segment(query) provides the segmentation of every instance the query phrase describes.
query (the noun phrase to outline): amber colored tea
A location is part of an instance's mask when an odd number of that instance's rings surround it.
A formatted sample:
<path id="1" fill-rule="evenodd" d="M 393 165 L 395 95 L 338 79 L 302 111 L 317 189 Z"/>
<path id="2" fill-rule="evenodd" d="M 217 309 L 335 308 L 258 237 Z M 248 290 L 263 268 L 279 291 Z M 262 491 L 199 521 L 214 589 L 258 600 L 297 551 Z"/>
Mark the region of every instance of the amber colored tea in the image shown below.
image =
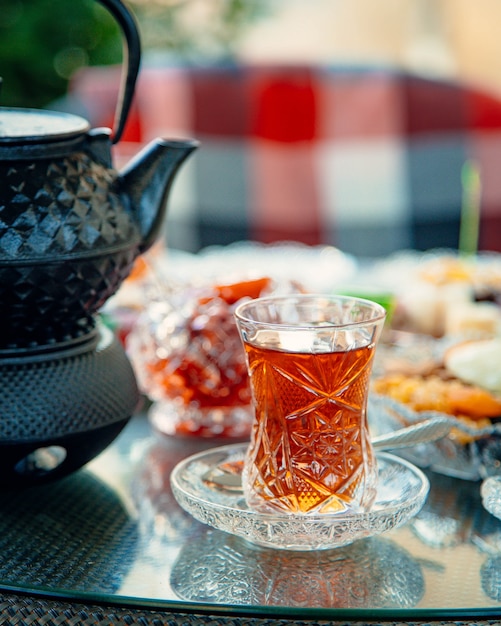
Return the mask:
<path id="1" fill-rule="evenodd" d="M 369 504 L 375 495 L 375 460 L 369 438 L 366 415 L 367 391 L 375 348 L 374 344 L 346 351 L 311 353 L 288 352 L 245 344 L 255 407 L 255 417 L 251 443 L 247 457 L 244 481 L 247 486 L 246 498 L 251 507 L 266 512 L 281 510 L 296 513 L 318 512 L 325 513 L 346 510 L 357 497 L 360 505 Z"/>

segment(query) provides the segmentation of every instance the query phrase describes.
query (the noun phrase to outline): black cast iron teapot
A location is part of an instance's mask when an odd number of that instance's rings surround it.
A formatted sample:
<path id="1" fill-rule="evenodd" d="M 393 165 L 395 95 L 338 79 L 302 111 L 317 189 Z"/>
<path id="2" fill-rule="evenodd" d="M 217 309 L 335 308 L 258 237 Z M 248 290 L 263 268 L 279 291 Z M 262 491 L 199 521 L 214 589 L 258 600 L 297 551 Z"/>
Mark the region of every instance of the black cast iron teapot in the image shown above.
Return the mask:
<path id="1" fill-rule="evenodd" d="M 131 103 L 140 62 L 140 42 L 135 20 L 120 0 L 99 0 L 118 21 L 125 36 L 127 65 L 118 102 L 114 133 L 109 129 L 91 129 L 87 121 L 80 117 L 63 113 L 26 109 L 0 108 L 0 301 L 1 305 L 0 349 L 21 349 L 36 345 L 62 341 L 88 331 L 94 322 L 93 315 L 117 289 L 128 274 L 136 257 L 148 249 L 158 235 L 172 181 L 179 166 L 196 147 L 197 142 L 154 140 L 119 173 L 112 168 L 111 148 L 121 137 Z"/>
<path id="2" fill-rule="evenodd" d="M 120 0 L 99 0 L 118 21 L 127 40 L 125 68 L 113 134 L 110 129 L 91 129 L 87 121 L 77 116 L 54 112 L 0 107 L 0 389 L 0 487 L 36 484 L 61 477 L 81 467 L 103 450 L 119 434 L 136 409 L 139 397 L 135 376 L 121 343 L 110 330 L 99 323 L 98 310 L 127 277 L 137 256 L 146 251 L 159 233 L 171 184 L 180 164 L 198 146 L 195 141 L 171 141 L 159 139 L 146 146 L 120 173 L 112 169 L 112 144 L 120 140 L 130 107 L 140 63 L 140 39 L 134 18 Z"/>

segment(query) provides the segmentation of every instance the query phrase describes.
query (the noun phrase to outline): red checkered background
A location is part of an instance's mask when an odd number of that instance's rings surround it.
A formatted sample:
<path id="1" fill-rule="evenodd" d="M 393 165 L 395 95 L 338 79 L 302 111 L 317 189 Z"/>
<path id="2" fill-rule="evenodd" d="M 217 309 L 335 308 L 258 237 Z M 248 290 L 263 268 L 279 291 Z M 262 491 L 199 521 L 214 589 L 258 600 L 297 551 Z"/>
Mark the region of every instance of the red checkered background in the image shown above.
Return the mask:
<path id="1" fill-rule="evenodd" d="M 461 169 L 466 159 L 474 159 L 480 168 L 482 183 L 480 249 L 501 250 L 501 101 L 496 96 L 478 88 L 385 69 L 318 66 L 282 66 L 234 64 L 211 66 L 164 65 L 142 67 L 124 139 L 116 148 L 117 163 L 121 163 L 153 137 L 195 137 L 202 145 L 180 172 L 169 201 L 166 234 L 169 246 L 194 251 L 207 245 L 248 239 L 261 241 L 296 240 L 312 244 L 329 243 L 358 256 L 380 256 L 401 248 L 457 247 L 462 193 Z M 93 125 L 112 126 L 120 67 L 83 69 L 72 81 L 71 96 Z"/>

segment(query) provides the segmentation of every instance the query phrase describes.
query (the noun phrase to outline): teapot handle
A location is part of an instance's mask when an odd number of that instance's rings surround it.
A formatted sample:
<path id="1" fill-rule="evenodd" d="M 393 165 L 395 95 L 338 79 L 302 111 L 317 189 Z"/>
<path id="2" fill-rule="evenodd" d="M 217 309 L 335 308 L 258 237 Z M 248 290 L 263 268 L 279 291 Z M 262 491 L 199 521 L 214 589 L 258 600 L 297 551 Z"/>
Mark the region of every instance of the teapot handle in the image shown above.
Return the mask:
<path id="1" fill-rule="evenodd" d="M 112 142 L 114 144 L 118 142 L 122 135 L 133 99 L 135 86 L 140 66 L 141 50 L 141 42 L 138 27 L 135 18 L 128 8 L 123 4 L 121 0 L 98 0 L 111 14 L 115 19 L 119 25 L 125 38 L 124 54 L 121 85 L 115 115 Z"/>

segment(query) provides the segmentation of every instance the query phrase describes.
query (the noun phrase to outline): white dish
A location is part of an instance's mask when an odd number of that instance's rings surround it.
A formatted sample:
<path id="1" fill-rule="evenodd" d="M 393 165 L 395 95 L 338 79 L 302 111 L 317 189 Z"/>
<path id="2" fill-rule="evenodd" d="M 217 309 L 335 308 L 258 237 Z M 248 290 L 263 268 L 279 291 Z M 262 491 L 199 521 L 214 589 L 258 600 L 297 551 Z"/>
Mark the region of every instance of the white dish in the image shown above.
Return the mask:
<path id="1" fill-rule="evenodd" d="M 237 466 L 243 460 L 247 444 L 234 444 L 208 450 L 185 459 L 176 466 L 171 475 L 171 484 L 174 496 L 182 508 L 203 523 L 265 547 L 303 551 L 337 548 L 361 538 L 379 535 L 406 522 L 420 511 L 429 491 L 429 481 L 421 471 L 405 460 L 386 453 L 378 454 L 379 481 L 375 503 L 369 512 L 314 515 L 263 514 L 248 508 L 238 484 L 238 476 L 225 487 L 206 480 L 207 475 L 223 464 Z"/>
<path id="2" fill-rule="evenodd" d="M 269 244 L 250 242 L 238 242 L 225 246 L 213 246 L 205 248 L 195 255 L 189 255 L 173 250 L 167 251 L 164 269 L 168 276 L 176 278 L 184 282 L 192 282 L 198 280 L 222 283 L 238 282 L 246 278 L 256 278 L 268 276 L 280 283 L 295 281 L 311 293 L 330 292 L 338 286 L 349 282 L 354 276 L 358 268 L 356 260 L 333 246 L 324 245 L 310 246 L 296 242 L 281 242 Z"/>

